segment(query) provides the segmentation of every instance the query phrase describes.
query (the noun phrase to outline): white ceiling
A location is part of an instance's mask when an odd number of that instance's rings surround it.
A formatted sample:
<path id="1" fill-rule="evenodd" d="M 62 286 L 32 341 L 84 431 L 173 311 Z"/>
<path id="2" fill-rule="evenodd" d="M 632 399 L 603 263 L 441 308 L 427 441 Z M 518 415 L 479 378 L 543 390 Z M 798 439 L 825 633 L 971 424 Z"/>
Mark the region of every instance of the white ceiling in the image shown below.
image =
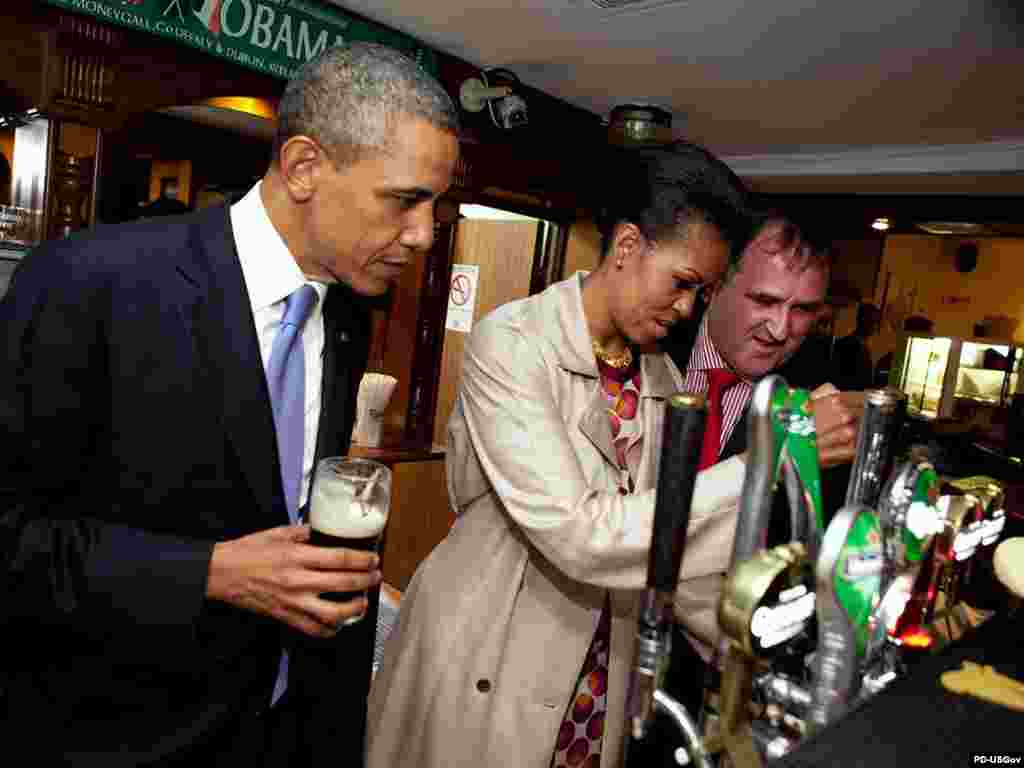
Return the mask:
<path id="1" fill-rule="evenodd" d="M 745 177 L 794 192 L 843 184 L 841 179 L 857 177 L 856 191 L 912 193 L 936 189 L 946 193 L 1024 194 L 1024 1 L 1013 0 L 640 0 L 619 10 L 603 10 L 598 4 L 618 4 L 622 0 L 476 0 L 470 8 L 457 0 L 412 3 L 407 0 L 332 0 L 335 4 L 406 33 L 479 67 L 506 67 L 532 87 L 606 118 L 614 105 L 641 102 L 657 104 L 673 113 L 675 135 L 703 144 L 721 156 Z"/>

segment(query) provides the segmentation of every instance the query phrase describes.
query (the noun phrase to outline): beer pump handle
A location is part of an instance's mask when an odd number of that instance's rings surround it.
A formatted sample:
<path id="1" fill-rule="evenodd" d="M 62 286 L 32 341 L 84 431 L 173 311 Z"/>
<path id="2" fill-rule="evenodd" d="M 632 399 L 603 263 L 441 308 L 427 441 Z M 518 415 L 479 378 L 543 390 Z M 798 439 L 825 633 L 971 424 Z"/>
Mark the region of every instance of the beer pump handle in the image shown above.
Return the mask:
<path id="1" fill-rule="evenodd" d="M 776 434 L 773 419 L 773 404 L 788 391 L 788 383 L 779 375 L 769 375 L 760 380 L 753 390 L 747 419 L 748 439 L 748 458 L 739 505 L 738 519 L 731 561 L 733 567 L 752 558 L 757 551 L 762 548 L 770 520 L 772 496 L 772 490 L 777 478 L 781 442 Z"/>
<path id="2" fill-rule="evenodd" d="M 881 597 L 882 545 L 878 517 L 874 510 L 864 505 L 843 506 L 828 526 L 815 567 L 818 644 L 812 671 L 812 702 L 806 723 L 813 733 L 844 715 L 855 701 L 861 687 L 863 663 L 870 648 L 876 647 L 884 639 L 885 627 L 872 620 L 872 614 Z"/>
<path id="3" fill-rule="evenodd" d="M 704 395 L 676 394 L 669 399 L 666 413 L 656 495 L 651 543 L 648 566 L 647 587 L 672 595 L 677 587 L 679 568 L 684 552 L 692 499 L 697 473 L 706 417 L 706 407 Z"/>
<path id="4" fill-rule="evenodd" d="M 648 566 L 647 586 L 642 595 L 639 610 L 634 659 L 627 698 L 627 732 L 634 741 L 644 740 L 657 708 L 666 711 L 677 722 L 691 745 L 691 752 L 701 755 L 700 746 L 695 747 L 696 730 L 683 708 L 660 690 L 671 654 L 671 628 L 673 621 L 673 601 L 685 542 L 705 423 L 706 406 L 704 396 L 680 393 L 670 397 L 666 409 Z M 630 742 L 628 737 L 624 742 L 627 761 Z"/>
<path id="5" fill-rule="evenodd" d="M 905 396 L 901 391 L 891 388 L 866 390 L 863 414 L 859 426 L 856 449 L 844 506 L 863 505 L 877 509 L 886 479 L 891 471 L 898 434 L 905 415 Z"/>

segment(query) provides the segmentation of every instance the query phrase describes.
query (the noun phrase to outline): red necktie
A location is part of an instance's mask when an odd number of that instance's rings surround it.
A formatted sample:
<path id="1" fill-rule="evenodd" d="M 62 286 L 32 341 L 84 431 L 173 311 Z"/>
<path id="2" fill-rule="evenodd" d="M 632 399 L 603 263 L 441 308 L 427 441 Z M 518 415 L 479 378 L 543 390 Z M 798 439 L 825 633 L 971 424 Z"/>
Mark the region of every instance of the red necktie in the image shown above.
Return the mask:
<path id="1" fill-rule="evenodd" d="M 722 396 L 725 391 L 740 380 L 738 375 L 728 370 L 719 368 L 708 370 L 709 383 L 707 404 L 708 408 L 706 424 L 700 459 L 699 470 L 707 469 L 718 461 L 723 422 Z"/>

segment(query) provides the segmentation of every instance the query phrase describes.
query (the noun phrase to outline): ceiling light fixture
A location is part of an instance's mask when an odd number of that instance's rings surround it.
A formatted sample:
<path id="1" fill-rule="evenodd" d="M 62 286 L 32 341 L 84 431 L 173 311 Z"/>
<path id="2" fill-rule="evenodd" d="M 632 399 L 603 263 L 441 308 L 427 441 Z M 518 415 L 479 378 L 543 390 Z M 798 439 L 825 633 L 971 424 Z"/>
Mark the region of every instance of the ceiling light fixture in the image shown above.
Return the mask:
<path id="1" fill-rule="evenodd" d="M 887 231 L 891 226 L 891 222 L 889 218 L 885 217 L 878 217 L 872 222 L 871 227 L 876 230 L 881 231 Z"/>
<path id="2" fill-rule="evenodd" d="M 590 0 L 591 4 L 600 10 L 615 13 L 619 13 L 629 11 L 647 11 L 669 5 L 682 4 L 689 0 Z"/>
<path id="3" fill-rule="evenodd" d="M 983 234 L 986 232 L 986 227 L 982 224 L 973 222 L 955 221 L 925 221 L 927 222 L 917 222 L 916 227 L 930 234 L 937 235 L 950 235 L 969 236 Z"/>
<path id="4" fill-rule="evenodd" d="M 634 104 L 617 105 L 612 109 L 609 119 L 609 139 L 611 143 L 626 146 L 652 144 L 668 144 L 672 138 L 672 114 L 668 110 L 652 104 Z"/>

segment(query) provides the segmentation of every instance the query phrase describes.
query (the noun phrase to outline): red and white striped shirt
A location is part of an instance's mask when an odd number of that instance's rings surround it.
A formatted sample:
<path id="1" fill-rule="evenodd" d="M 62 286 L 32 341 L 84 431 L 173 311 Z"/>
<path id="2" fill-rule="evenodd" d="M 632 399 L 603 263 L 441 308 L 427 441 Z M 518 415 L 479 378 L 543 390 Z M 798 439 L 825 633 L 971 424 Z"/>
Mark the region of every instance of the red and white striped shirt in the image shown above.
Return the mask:
<path id="1" fill-rule="evenodd" d="M 709 370 L 717 368 L 729 368 L 715 347 L 707 331 L 707 314 L 702 319 L 686 370 L 683 374 L 684 391 L 706 394 L 709 387 Z M 745 410 L 752 395 L 753 383 L 745 380 L 741 380 L 724 391 L 722 398 L 723 419 L 719 450 L 724 448 Z"/>

